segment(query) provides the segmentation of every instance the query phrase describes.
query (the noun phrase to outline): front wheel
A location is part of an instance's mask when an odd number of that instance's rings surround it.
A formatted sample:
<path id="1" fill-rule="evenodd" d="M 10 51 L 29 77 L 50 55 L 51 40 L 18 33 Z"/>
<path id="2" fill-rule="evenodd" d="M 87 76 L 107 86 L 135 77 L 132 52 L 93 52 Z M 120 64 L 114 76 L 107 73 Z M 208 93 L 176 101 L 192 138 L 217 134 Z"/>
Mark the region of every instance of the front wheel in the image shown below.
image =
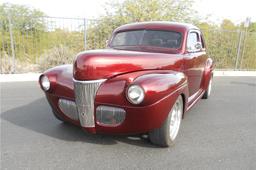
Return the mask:
<path id="1" fill-rule="evenodd" d="M 176 101 L 168 115 L 167 119 L 165 121 L 160 128 L 156 129 L 155 129 L 149 133 L 149 138 L 152 143 L 163 147 L 168 147 L 174 144 L 174 140 L 176 139 L 180 126 L 183 112 L 183 101 L 182 96 L 179 96 Z"/>

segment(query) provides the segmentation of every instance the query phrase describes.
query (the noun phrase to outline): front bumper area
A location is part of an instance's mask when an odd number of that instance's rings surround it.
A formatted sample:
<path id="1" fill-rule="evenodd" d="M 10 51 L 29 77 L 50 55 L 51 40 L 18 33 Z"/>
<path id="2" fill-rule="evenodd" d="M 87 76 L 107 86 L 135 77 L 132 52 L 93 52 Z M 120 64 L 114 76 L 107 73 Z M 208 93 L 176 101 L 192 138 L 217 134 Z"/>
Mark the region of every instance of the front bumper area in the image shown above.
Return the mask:
<path id="1" fill-rule="evenodd" d="M 69 118 L 75 120 L 75 121 L 79 121 L 79 115 L 77 111 L 77 106 L 75 102 L 70 100 L 60 98 L 58 101 L 58 106 L 63 114 Z"/>
<path id="2" fill-rule="evenodd" d="M 121 108 L 116 107 L 112 107 L 101 105 L 103 106 L 98 106 L 96 109 L 96 123 L 102 126 L 110 126 L 115 127 L 119 125 L 124 121 L 126 114 L 125 110 Z M 78 109 L 78 107 L 74 101 L 69 100 L 61 98 L 58 101 L 58 106 L 63 114 L 70 119 L 74 120 L 75 121 L 80 121 L 81 126 L 83 127 L 85 126 L 82 126 L 83 121 L 80 120 L 81 118 L 84 119 L 81 114 L 83 114 L 83 112 L 79 112 Z M 93 118 L 94 121 L 94 111 L 92 116 Z M 93 121 L 93 123 L 95 127 L 95 123 Z"/>
<path id="3" fill-rule="evenodd" d="M 50 94 L 46 93 L 46 97 L 54 112 L 56 114 L 66 121 L 67 121 L 73 124 L 81 127 L 85 130 L 91 133 L 110 134 L 134 134 L 145 133 L 150 131 L 156 128 L 159 128 L 166 118 L 178 95 L 175 93 L 166 97 L 159 101 L 151 105 L 147 106 L 140 107 L 136 106 L 132 107 L 121 107 L 126 113 L 125 118 L 122 123 L 116 126 L 109 126 L 101 124 L 94 119 L 95 127 L 86 127 L 82 126 L 80 121 L 78 120 L 79 118 L 78 112 L 72 112 L 73 114 L 67 109 L 66 110 L 60 105 L 60 101 L 67 100 L 63 103 L 69 104 L 72 103 L 73 107 L 75 103 L 75 99 L 68 98 L 64 98 Z M 95 103 L 94 112 L 93 114 L 96 118 L 96 108 L 105 104 L 101 103 Z M 110 107 L 118 107 L 114 106 L 108 105 Z"/>

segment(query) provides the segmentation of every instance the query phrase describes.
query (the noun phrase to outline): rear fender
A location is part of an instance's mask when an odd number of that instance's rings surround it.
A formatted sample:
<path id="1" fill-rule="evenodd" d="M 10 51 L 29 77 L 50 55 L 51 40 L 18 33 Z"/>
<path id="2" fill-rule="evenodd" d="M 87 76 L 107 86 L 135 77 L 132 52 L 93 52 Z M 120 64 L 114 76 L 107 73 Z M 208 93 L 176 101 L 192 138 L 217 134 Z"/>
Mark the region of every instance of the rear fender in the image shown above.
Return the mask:
<path id="1" fill-rule="evenodd" d="M 214 64 L 212 59 L 210 58 L 208 58 L 206 62 L 204 70 L 203 77 L 201 84 L 202 89 L 207 90 L 209 82 L 213 75 Z"/>

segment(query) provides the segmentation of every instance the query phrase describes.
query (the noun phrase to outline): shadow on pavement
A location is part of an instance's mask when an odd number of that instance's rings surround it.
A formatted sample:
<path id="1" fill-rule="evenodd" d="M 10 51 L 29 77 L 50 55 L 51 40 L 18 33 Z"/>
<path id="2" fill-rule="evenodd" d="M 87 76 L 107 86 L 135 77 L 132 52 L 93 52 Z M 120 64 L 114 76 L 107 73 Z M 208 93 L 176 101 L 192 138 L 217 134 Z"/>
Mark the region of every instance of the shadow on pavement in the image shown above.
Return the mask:
<path id="1" fill-rule="evenodd" d="M 72 125 L 68 123 L 63 123 L 56 119 L 52 113 L 50 107 L 47 102 L 45 98 L 40 98 L 26 105 L 9 110 L 1 114 L 1 119 L 5 120 L 13 124 L 45 135 L 62 140 L 69 141 L 79 141 L 96 144 L 105 145 L 111 145 L 116 144 L 120 142 L 143 147 L 158 148 L 149 142 L 147 138 L 145 138 L 138 136 L 118 136 L 91 134 L 85 132 L 80 128 L 76 126 Z M 4 130 L 4 127 L 1 129 Z"/>

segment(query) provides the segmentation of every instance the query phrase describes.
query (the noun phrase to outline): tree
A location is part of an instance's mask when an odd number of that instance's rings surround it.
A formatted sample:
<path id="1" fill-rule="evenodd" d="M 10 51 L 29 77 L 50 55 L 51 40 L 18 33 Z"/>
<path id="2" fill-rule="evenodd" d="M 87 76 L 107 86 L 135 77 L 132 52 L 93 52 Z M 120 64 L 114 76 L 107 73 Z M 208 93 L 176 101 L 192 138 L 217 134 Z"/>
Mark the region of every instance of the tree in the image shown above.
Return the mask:
<path id="1" fill-rule="evenodd" d="M 221 22 L 220 28 L 226 30 L 231 30 L 229 31 L 233 30 L 236 30 L 237 29 L 237 25 L 236 27 L 235 25 L 231 20 L 227 19 L 223 19 L 222 24 Z"/>
<path id="2" fill-rule="evenodd" d="M 10 29 L 11 25 L 15 53 L 17 58 L 22 58 L 26 56 L 26 59 L 34 59 L 27 57 L 36 52 L 36 49 L 32 48 L 40 40 L 42 33 L 46 30 L 45 24 L 42 18 L 45 14 L 38 10 L 29 8 L 25 6 L 6 3 L 2 4 L 4 5 L 0 5 L 0 29 L 2 36 L 2 40 L 0 43 L 1 52 L 5 52 L 6 54 L 10 56 Z M 20 39 L 25 39 L 25 41 L 21 42 Z"/>
<path id="3" fill-rule="evenodd" d="M 147 21 L 158 20 L 176 21 L 183 22 L 189 22 L 193 21 L 196 11 L 192 8 L 193 2 L 194 1 L 188 0 L 126 0 L 122 3 L 118 2 L 118 3 L 111 2 L 107 5 L 106 10 L 106 16 L 110 17 L 117 20 L 124 22 L 122 23 L 135 22 Z"/>
<path id="4" fill-rule="evenodd" d="M 193 0 L 124 0 L 126 1 L 116 3 L 112 1 L 106 5 L 106 9 L 105 7 L 106 14 L 100 18 L 99 22 L 94 24 L 89 27 L 88 32 L 88 44 L 89 44 L 88 48 L 102 48 L 105 46 L 105 42 L 108 38 L 113 30 L 115 28 L 121 25 L 133 22 L 150 21 L 158 20 L 182 22 L 196 23 L 197 13 L 193 8 Z"/>
<path id="5" fill-rule="evenodd" d="M 10 19 L 13 25 L 13 29 L 18 30 L 22 33 L 25 33 L 25 31 L 42 31 L 45 29 L 45 25 L 41 19 L 39 18 L 45 16 L 45 14 L 41 11 L 34 9 L 32 9 L 26 6 L 22 5 L 18 5 L 6 3 L 2 4 L 4 5 L 0 5 L 0 13 L 1 25 L 2 25 L 1 29 L 5 30 L 3 31 L 8 31 L 9 29 L 9 21 Z"/>

